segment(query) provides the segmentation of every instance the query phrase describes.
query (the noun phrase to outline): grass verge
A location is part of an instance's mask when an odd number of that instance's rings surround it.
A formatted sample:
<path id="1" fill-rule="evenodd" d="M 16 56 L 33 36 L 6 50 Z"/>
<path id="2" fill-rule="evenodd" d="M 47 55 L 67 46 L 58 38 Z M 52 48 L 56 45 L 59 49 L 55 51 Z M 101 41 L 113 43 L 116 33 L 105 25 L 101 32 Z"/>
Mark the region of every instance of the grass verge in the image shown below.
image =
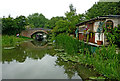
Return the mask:
<path id="1" fill-rule="evenodd" d="M 26 40 L 30 40 L 31 38 L 24 37 L 20 36 L 19 37 L 13 36 L 3 35 L 2 38 L 2 47 L 9 46 L 14 46 L 21 42 Z"/>

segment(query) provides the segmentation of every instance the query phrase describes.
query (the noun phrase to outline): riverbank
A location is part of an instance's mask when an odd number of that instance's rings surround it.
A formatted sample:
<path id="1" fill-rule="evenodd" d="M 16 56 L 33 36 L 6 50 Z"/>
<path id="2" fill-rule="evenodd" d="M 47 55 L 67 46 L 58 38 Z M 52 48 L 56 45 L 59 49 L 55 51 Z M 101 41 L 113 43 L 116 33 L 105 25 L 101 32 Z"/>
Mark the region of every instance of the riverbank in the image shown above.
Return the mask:
<path id="1" fill-rule="evenodd" d="M 56 42 L 56 46 L 54 46 L 58 49 L 64 49 L 64 51 L 57 51 L 60 53 L 56 54 L 61 57 L 64 61 L 70 61 L 77 62 L 86 66 L 92 67 L 94 69 L 98 72 L 103 76 L 104 76 L 104 77 L 100 79 L 104 79 L 105 76 L 106 78 L 107 79 L 111 79 L 120 80 L 120 63 L 119 58 L 120 60 L 120 53 L 116 54 L 116 46 L 114 45 L 106 47 L 97 48 L 95 52 L 93 53 L 90 52 L 88 46 L 85 45 L 84 42 L 79 42 L 79 45 L 77 41 L 78 40 L 73 39 L 72 37 L 70 38 L 69 36 L 65 35 L 59 35 L 55 38 L 57 38 Z M 99 77 L 94 78 L 97 79 L 99 79 Z M 68 49 L 70 50 L 68 53 Z"/>
<path id="2" fill-rule="evenodd" d="M 15 45 L 19 44 L 24 41 L 32 39 L 30 38 L 19 36 L 20 37 L 13 36 L 3 35 L 2 38 L 2 47 L 4 47 L 9 46 L 7 47 L 12 46 L 17 46 Z"/>

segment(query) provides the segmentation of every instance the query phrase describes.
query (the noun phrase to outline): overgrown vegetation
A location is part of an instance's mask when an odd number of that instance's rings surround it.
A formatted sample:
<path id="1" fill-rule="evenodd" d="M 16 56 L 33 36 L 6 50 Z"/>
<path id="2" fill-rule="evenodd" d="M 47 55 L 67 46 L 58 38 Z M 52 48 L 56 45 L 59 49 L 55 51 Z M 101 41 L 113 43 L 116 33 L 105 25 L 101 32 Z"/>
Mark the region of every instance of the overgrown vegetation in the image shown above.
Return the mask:
<path id="1" fill-rule="evenodd" d="M 109 2 L 110 1 L 108 0 L 108 2 L 104 2 L 100 2 L 101 0 L 100 1 L 94 4 L 91 8 L 87 10 L 86 15 L 87 15 L 89 19 L 94 18 L 98 16 L 112 15 L 120 15 L 120 4 L 119 6 L 120 2 L 120 1 L 118 2 Z M 106 1 L 107 1 L 107 0 L 106 0 Z"/>
<path id="2" fill-rule="evenodd" d="M 62 34 L 58 35 L 55 39 L 56 44 L 56 48 L 63 49 L 65 50 L 65 52 L 71 55 L 74 55 L 78 53 L 79 49 L 79 41 L 75 39 L 73 39 L 73 38 L 69 36 L 64 34 Z"/>
<path id="3" fill-rule="evenodd" d="M 119 68 L 120 68 L 119 64 L 120 66 L 119 61 L 119 56 L 120 54 L 116 54 L 116 49 L 115 45 L 113 45 L 111 46 L 98 48 L 95 52 L 94 54 L 90 54 L 89 50 L 88 52 L 87 50 L 86 53 L 82 53 L 82 54 L 80 53 L 79 57 L 78 55 L 79 61 L 80 63 L 93 66 L 95 70 L 102 74 L 110 79 L 118 79 L 119 81 L 120 77 L 120 73 Z"/>
<path id="4" fill-rule="evenodd" d="M 120 55 L 119 51 L 117 54 L 116 49 L 116 45 L 119 46 L 120 42 L 120 26 L 116 27 L 113 29 L 111 29 L 111 32 L 107 32 L 105 29 L 105 32 L 107 36 L 108 40 L 110 43 L 111 44 L 107 47 L 104 47 L 96 48 L 96 51 L 92 53 L 89 51 L 92 50 L 88 48 L 84 42 L 77 42 L 76 44 L 71 40 L 77 40 L 73 38 L 70 38 L 67 34 L 66 36 L 62 35 L 57 35 L 63 33 L 65 30 L 62 32 L 59 32 L 59 28 L 62 25 L 58 25 L 60 26 L 56 29 L 52 29 L 57 31 L 60 33 L 57 33 L 56 38 L 56 42 L 57 48 L 64 49 L 65 51 L 58 54 L 57 55 L 61 57 L 64 61 L 68 61 L 70 60 L 74 62 L 78 62 L 85 65 L 91 67 L 95 67 L 93 68 L 107 78 L 112 79 L 120 80 Z M 111 15 L 118 15 L 120 14 L 119 11 L 120 9 L 118 3 L 119 5 L 120 1 L 119 3 L 112 2 L 110 3 L 103 2 L 99 2 L 95 4 L 87 11 L 88 12 L 84 15 L 85 19 L 87 19 L 94 18 L 98 16 Z M 63 27 L 60 29 L 65 28 L 67 29 L 66 27 L 67 23 L 66 25 L 64 22 Z M 68 25 L 68 29 L 68 33 L 70 33 L 69 30 L 70 30 L 69 26 L 71 25 Z M 66 49 L 70 49 L 69 50 L 67 53 Z M 73 19 L 69 17 L 67 20 L 71 19 Z M 77 43 L 78 46 L 76 46 Z M 69 14 L 71 13 L 70 11 Z M 67 15 L 66 18 L 68 17 Z M 72 30 L 74 30 L 73 28 Z M 72 45 L 73 43 L 74 45 Z"/>
<path id="5" fill-rule="evenodd" d="M 92 63 L 96 69 L 98 71 L 103 74 L 105 74 L 103 75 L 111 79 L 116 79 L 120 80 L 120 68 L 119 64 L 120 66 L 119 56 L 120 54 L 116 54 L 116 49 L 115 45 L 113 45 L 111 46 L 99 48 L 98 51 L 97 49 L 95 55 L 93 56 L 94 55 L 90 56 L 94 58 L 92 58 L 93 60 L 93 62 Z"/>
<path id="6" fill-rule="evenodd" d="M 114 27 L 114 29 L 111 29 L 109 33 L 105 27 L 105 33 L 107 36 L 107 38 L 109 42 L 111 45 L 114 44 L 115 44 L 120 47 L 120 39 L 119 41 L 120 37 L 120 25 L 117 26 L 119 27 Z"/>
<path id="7" fill-rule="evenodd" d="M 70 60 L 74 62 L 78 62 L 85 65 L 92 67 L 94 67 L 94 69 L 100 73 L 107 78 L 111 79 L 115 79 L 120 80 L 120 54 L 117 54 L 116 51 L 116 46 L 114 45 L 110 45 L 107 47 L 96 48 L 96 51 L 93 53 L 91 53 L 89 47 L 85 44 L 83 43 L 85 42 L 80 42 L 77 40 L 67 35 L 66 35 L 60 34 L 62 35 L 58 35 L 55 40 L 56 40 L 56 48 L 63 49 L 64 49 L 64 52 L 61 52 L 57 55 L 59 56 L 63 59 L 65 60 L 63 61 L 68 61 Z"/>
<path id="8" fill-rule="evenodd" d="M 8 46 L 16 46 L 14 45 L 18 44 L 23 41 L 30 39 L 30 38 L 19 36 L 21 37 L 11 36 L 6 35 L 2 36 L 2 45 L 3 47 Z"/>

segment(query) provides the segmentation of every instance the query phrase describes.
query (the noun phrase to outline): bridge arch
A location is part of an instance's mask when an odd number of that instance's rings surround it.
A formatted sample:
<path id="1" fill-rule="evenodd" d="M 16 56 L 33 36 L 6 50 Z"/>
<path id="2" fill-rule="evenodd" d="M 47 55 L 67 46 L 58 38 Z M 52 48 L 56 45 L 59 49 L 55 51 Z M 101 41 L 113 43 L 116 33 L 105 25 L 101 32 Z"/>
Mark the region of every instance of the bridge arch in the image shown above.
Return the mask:
<path id="1" fill-rule="evenodd" d="M 38 33 L 47 34 L 49 34 L 45 31 L 33 31 L 35 32 L 31 33 L 31 37 L 32 39 L 34 35 Z"/>

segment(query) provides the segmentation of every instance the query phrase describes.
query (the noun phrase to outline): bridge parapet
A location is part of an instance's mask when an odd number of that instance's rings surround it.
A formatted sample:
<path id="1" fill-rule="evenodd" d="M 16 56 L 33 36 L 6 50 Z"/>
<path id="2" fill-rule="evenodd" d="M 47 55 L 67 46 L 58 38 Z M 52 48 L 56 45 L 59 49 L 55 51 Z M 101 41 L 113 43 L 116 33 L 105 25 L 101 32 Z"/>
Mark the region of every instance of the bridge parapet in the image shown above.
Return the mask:
<path id="1" fill-rule="evenodd" d="M 31 38 L 31 36 L 35 33 L 40 32 L 48 34 L 48 31 L 50 31 L 50 29 L 37 28 L 33 28 L 35 29 L 30 29 L 24 30 L 19 34 L 22 36 L 23 36 Z"/>

